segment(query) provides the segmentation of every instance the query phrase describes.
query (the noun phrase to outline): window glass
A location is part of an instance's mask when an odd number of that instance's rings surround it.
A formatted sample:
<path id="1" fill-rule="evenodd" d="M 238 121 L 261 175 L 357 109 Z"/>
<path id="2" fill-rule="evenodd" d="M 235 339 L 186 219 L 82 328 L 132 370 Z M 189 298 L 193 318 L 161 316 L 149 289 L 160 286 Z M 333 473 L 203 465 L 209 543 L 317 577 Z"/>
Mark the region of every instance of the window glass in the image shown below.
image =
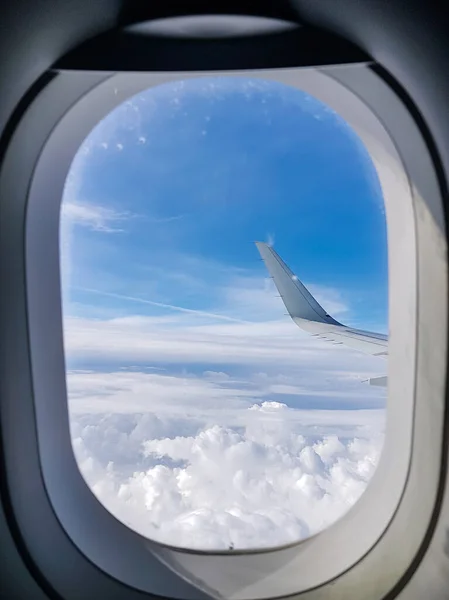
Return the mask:
<path id="1" fill-rule="evenodd" d="M 156 86 L 129 99 L 104 118 L 85 140 L 74 159 L 65 187 L 61 213 L 61 272 L 69 408 L 73 446 L 78 465 L 94 494 L 118 519 L 148 537 L 176 546 L 206 549 L 233 549 L 269 547 L 294 542 L 320 531 L 344 514 L 363 493 L 378 461 L 383 439 L 387 364 L 387 260 L 386 227 L 382 193 L 373 163 L 357 134 L 335 112 L 305 92 L 273 81 L 236 77 L 197 77 Z M 302 282 L 324 310 L 324 328 L 303 330 L 304 321 L 291 319 L 268 260 L 261 260 L 261 255 L 283 260 L 298 291 Z M 332 319 L 349 327 L 379 334 L 349 348 Z M 370 349 L 377 339 L 380 351 Z"/>

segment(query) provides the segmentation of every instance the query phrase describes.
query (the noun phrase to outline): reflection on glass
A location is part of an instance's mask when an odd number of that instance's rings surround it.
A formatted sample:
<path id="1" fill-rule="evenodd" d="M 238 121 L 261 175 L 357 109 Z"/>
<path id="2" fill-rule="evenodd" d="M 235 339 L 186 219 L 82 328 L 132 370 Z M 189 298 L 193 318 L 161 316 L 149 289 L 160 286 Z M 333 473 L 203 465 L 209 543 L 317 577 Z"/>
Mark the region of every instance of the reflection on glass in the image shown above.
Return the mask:
<path id="1" fill-rule="evenodd" d="M 163 84 L 135 96 L 110 113 L 88 136 L 74 159 L 64 192 L 61 223 L 61 255 L 67 376 L 73 445 L 80 469 L 95 494 L 115 516 L 144 535 L 174 545 L 193 548 L 222 549 L 266 547 L 293 542 L 321 530 L 346 512 L 363 492 L 378 462 L 383 436 L 386 388 L 362 382 L 386 375 L 386 360 L 296 327 L 283 302 L 254 242 L 266 253 L 274 249 L 289 266 L 292 283 L 303 282 L 327 315 L 349 327 L 385 333 L 387 328 L 387 248 L 383 200 L 375 169 L 360 139 L 340 117 L 316 99 L 296 89 L 271 81 L 233 77 L 208 77 Z"/>

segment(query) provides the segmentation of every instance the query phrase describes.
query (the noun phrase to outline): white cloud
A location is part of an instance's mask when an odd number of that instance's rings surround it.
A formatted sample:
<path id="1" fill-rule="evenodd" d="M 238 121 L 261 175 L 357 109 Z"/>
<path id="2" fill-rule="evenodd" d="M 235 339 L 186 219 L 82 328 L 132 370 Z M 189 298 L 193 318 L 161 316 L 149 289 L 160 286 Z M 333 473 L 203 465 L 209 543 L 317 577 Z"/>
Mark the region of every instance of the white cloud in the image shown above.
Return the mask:
<path id="1" fill-rule="evenodd" d="M 321 372 L 324 364 L 335 373 L 340 370 L 339 378 L 347 379 L 346 373 L 358 373 L 359 380 L 383 374 L 385 367 L 384 362 L 343 347 L 337 348 L 328 342 L 316 339 L 298 329 L 285 313 L 285 308 L 270 279 L 232 274 L 230 282 L 217 288 L 206 310 L 189 308 L 148 298 L 87 288 L 76 288 L 90 293 L 95 304 L 104 296 L 123 301 L 128 312 L 138 306 L 144 312 L 160 312 L 160 316 L 133 315 L 117 318 L 101 318 L 101 312 L 94 311 L 100 318 L 75 317 L 67 316 L 65 320 L 65 336 L 66 350 L 70 359 L 85 362 L 89 360 L 147 364 L 168 362 L 173 365 L 188 364 L 273 366 L 277 369 L 293 369 L 302 372 Z M 202 298 L 209 290 L 203 280 L 190 275 L 186 273 L 168 272 L 163 280 L 170 288 L 188 287 Z M 324 306 L 337 315 L 348 310 L 334 289 L 315 286 Z M 158 280 L 164 275 L 157 272 Z"/>
<path id="2" fill-rule="evenodd" d="M 78 225 L 86 227 L 95 231 L 110 232 L 124 231 L 114 225 L 118 223 L 130 218 L 130 214 L 126 212 L 120 212 L 113 209 L 89 203 L 72 202 L 66 201 L 62 203 L 61 212 L 61 216 L 64 226 L 64 220 L 71 225 Z"/>
<path id="3" fill-rule="evenodd" d="M 220 315 L 219 321 L 213 313 L 198 311 L 184 313 L 176 311 L 171 314 L 165 314 L 158 317 L 136 316 L 102 319 L 67 317 L 65 321 L 65 343 L 69 360 L 86 363 L 91 360 L 123 365 L 134 364 L 143 364 L 155 366 L 166 363 L 175 366 L 198 364 L 203 365 L 215 365 L 214 370 L 219 370 L 226 365 L 245 366 L 274 370 L 278 372 L 294 371 L 301 376 L 300 384 L 310 388 L 310 382 L 318 379 L 323 384 L 338 371 L 340 377 L 334 377 L 335 383 L 352 379 L 353 386 L 360 389 L 359 395 L 369 395 L 352 376 L 356 371 L 359 375 L 359 381 L 385 373 L 385 362 L 375 358 L 309 336 L 296 327 L 287 317 L 285 321 L 269 321 L 243 322 L 226 315 Z"/>
<path id="4" fill-rule="evenodd" d="M 266 547 L 295 541 L 317 532 L 344 514 L 363 492 L 377 464 L 382 442 L 383 411 L 296 411 L 279 402 L 246 403 L 237 410 L 239 399 L 221 420 L 217 412 L 198 411 L 196 418 L 187 419 L 181 415 L 153 412 L 147 405 L 146 412 L 132 412 L 135 407 L 128 405 L 129 413 L 71 414 L 71 423 L 74 448 L 81 471 L 95 494 L 115 516 L 142 534 L 167 543 L 194 548 L 230 548 Z M 105 383 L 111 377 L 109 395 L 114 396 L 118 374 L 78 374 L 93 405 L 95 401 L 91 378 L 102 377 L 103 381 L 97 381 L 98 390 L 107 393 Z M 128 392 L 141 385 L 143 374 L 125 374 L 128 378 Z M 206 397 L 197 404 L 205 406 Z M 232 426 L 229 418 L 232 414 L 235 418 Z"/>
<path id="5" fill-rule="evenodd" d="M 280 316 L 285 315 L 286 310 L 274 285 L 273 280 L 269 278 L 253 277 L 246 276 L 234 276 L 231 282 L 222 288 L 221 295 L 221 300 L 229 313 L 242 316 L 251 321 L 264 321 L 277 320 Z"/>
<path id="6" fill-rule="evenodd" d="M 71 414 L 104 414 L 152 413 L 169 418 L 178 417 L 187 421 L 191 419 L 208 424 L 222 424 L 228 426 L 242 426 L 246 421 L 242 414 L 254 405 L 269 402 L 259 416 L 273 418 L 270 408 L 272 402 L 288 403 L 292 408 L 285 408 L 281 416 L 304 428 L 302 432 L 308 432 L 312 423 L 316 431 L 337 431 L 342 417 L 346 427 L 368 426 L 376 415 L 383 415 L 376 408 L 384 406 L 384 392 L 382 388 L 371 388 L 358 382 L 348 382 L 339 389 L 320 381 L 299 386 L 297 382 L 304 378 L 300 372 L 292 375 L 276 374 L 269 375 L 259 371 L 246 371 L 241 378 L 231 376 L 227 373 L 207 371 L 196 375 L 183 369 L 183 373 L 171 374 L 150 369 L 146 372 L 124 369 L 114 372 L 72 371 L 67 375 Z M 290 398 L 278 391 L 285 391 L 282 387 L 282 382 L 293 383 Z M 325 401 L 326 411 L 319 403 L 320 399 Z M 341 412 L 334 410 L 344 408 L 349 409 Z M 369 403 L 369 399 L 378 401 Z"/>

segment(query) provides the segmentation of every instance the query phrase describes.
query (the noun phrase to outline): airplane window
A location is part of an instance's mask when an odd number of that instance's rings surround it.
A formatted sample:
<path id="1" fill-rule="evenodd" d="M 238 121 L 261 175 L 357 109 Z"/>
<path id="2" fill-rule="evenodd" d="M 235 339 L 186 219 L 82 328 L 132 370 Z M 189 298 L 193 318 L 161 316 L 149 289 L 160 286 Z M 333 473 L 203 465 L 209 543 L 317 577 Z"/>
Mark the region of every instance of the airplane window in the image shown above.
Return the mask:
<path id="1" fill-rule="evenodd" d="M 386 226 L 382 193 L 376 170 L 360 138 L 340 116 L 317 99 L 293 87 L 257 77 L 206 77 L 169 82 L 149 89 L 124 102 L 95 127 L 76 154 L 65 187 L 61 215 L 61 267 L 68 396 L 73 447 L 80 470 L 96 497 L 120 520 L 143 535 L 179 547 L 226 550 L 270 547 L 296 542 L 323 529 L 347 512 L 363 493 L 377 465 L 382 446 L 385 418 L 388 343 Z"/>

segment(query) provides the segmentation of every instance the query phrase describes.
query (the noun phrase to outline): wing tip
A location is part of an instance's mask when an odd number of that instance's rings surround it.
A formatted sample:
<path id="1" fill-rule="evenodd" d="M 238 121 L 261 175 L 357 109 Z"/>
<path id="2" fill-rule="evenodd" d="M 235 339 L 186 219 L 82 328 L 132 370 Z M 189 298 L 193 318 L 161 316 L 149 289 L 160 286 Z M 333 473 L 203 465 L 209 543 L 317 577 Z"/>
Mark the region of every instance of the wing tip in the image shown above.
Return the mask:
<path id="1" fill-rule="evenodd" d="M 310 321 L 317 322 L 329 325 L 342 325 L 328 314 L 309 291 L 301 281 L 291 270 L 283 260 L 269 244 L 265 242 L 257 241 L 255 243 L 261 257 L 264 262 L 269 274 L 272 278 L 289 314 L 292 319 L 301 319 L 305 321 Z"/>

